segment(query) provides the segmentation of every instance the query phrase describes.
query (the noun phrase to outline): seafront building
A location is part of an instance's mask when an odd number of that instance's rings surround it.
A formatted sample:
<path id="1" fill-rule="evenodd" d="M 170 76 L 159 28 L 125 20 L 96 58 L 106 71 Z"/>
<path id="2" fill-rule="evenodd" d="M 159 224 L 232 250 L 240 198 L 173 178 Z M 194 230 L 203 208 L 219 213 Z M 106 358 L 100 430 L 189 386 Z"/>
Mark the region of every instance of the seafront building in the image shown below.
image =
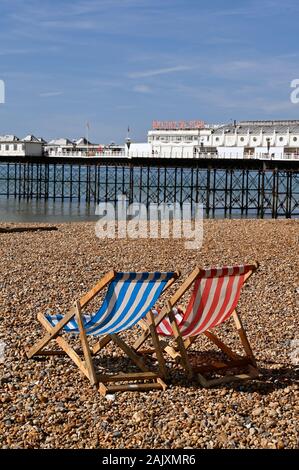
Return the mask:
<path id="1" fill-rule="evenodd" d="M 131 144 L 129 154 L 133 158 L 139 154 L 142 156 L 164 158 L 226 158 L 281 159 L 299 159 L 299 120 L 284 120 L 280 121 L 243 121 L 220 125 L 205 125 L 202 121 L 182 122 L 160 122 L 154 121 L 152 128 L 148 133 L 148 142 L 143 144 Z"/>
<path id="2" fill-rule="evenodd" d="M 235 121 L 228 124 L 214 125 L 206 124 L 202 121 L 154 121 L 152 127 L 148 132 L 147 142 L 135 143 L 128 136 L 124 145 L 117 145 L 113 143 L 106 145 L 92 143 L 84 137 L 74 140 L 63 138 L 52 140 L 47 142 L 30 134 L 22 139 L 12 135 L 0 136 L 0 156 L 14 156 L 88 158 L 92 157 L 97 158 L 109 157 L 126 158 L 147 158 L 194 159 L 209 158 L 232 159 L 250 159 L 299 160 L 299 120 L 267 120 L 263 121 Z"/>
<path id="3" fill-rule="evenodd" d="M 62 138 L 54 140 L 49 141 L 44 147 L 44 155 L 51 157 L 59 157 L 63 156 L 68 157 L 88 157 L 113 156 L 124 156 L 124 146 L 118 146 L 114 144 L 106 145 L 96 144 L 92 143 L 84 137 L 72 141 L 66 138 Z"/>
<path id="4" fill-rule="evenodd" d="M 42 138 L 38 138 L 32 135 L 28 135 L 22 139 L 20 139 L 14 135 L 7 135 L 3 136 L 0 136 L 0 156 L 11 156 L 22 157 L 29 156 L 38 157 L 43 155 L 45 142 Z"/>

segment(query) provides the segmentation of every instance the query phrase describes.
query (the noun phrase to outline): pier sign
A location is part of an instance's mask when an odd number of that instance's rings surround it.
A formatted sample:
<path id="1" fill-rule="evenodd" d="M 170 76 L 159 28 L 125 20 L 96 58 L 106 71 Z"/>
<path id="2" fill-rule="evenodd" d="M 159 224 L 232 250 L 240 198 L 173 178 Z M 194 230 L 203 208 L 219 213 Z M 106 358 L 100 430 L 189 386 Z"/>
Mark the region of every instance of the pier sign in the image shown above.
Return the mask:
<path id="1" fill-rule="evenodd" d="M 200 120 L 194 120 L 192 121 L 153 121 L 152 125 L 152 129 L 155 130 L 187 130 L 200 129 L 204 128 L 205 124 L 204 121 Z"/>
<path id="2" fill-rule="evenodd" d="M 6 103 L 5 102 L 5 85 L 3 80 L 0 80 L 0 104 Z"/>

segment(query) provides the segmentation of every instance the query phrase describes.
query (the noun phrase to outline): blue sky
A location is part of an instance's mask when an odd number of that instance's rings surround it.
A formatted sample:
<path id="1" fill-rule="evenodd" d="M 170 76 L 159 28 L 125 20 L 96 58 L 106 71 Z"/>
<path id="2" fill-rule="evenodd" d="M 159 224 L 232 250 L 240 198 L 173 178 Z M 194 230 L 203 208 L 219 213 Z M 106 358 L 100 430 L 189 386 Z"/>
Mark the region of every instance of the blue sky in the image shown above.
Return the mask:
<path id="1" fill-rule="evenodd" d="M 0 0 L 0 77 L 6 84 L 6 103 L 0 105 L 0 134 L 14 133 L 20 136 L 30 133 L 47 138 L 66 136 L 74 138 L 85 134 L 85 122 L 90 121 L 90 140 L 104 143 L 112 141 L 123 142 L 129 124 L 132 140 L 143 141 L 153 119 L 162 120 L 189 120 L 202 119 L 208 122 L 224 122 L 234 119 L 252 119 L 299 118 L 299 104 L 295 105 L 290 102 L 290 82 L 299 76 L 298 26 L 299 6 L 297 0 L 249 0 L 243 1 L 193 0 Z"/>

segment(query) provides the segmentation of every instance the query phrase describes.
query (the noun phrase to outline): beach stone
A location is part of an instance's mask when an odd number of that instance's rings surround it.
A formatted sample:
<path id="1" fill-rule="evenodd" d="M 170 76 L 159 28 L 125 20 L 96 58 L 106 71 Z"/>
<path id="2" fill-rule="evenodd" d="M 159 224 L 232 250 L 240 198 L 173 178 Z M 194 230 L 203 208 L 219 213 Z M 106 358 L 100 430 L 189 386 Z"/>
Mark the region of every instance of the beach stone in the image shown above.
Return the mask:
<path id="1" fill-rule="evenodd" d="M 263 409 L 259 407 L 259 408 L 254 409 L 252 413 L 253 416 L 256 417 L 261 415 L 263 411 Z"/>
<path id="2" fill-rule="evenodd" d="M 139 411 L 140 412 L 135 412 L 132 417 L 132 420 L 137 423 L 138 423 L 142 422 L 145 418 L 145 416 L 143 412 Z"/>

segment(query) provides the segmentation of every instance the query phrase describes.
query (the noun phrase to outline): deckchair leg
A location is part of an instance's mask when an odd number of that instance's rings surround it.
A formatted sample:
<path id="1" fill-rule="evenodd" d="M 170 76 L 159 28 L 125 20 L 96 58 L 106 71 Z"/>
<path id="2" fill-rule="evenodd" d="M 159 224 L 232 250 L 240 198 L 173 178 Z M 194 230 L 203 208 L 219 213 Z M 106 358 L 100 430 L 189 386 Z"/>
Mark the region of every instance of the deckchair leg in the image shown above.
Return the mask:
<path id="1" fill-rule="evenodd" d="M 85 364 L 89 374 L 89 378 L 92 385 L 96 385 L 98 381 L 97 378 L 94 367 L 91 355 L 91 353 L 83 323 L 81 311 L 80 301 L 77 301 L 75 305 L 76 311 L 76 318 L 79 329 L 79 335 L 81 342 L 84 356 L 85 360 Z"/>
<path id="2" fill-rule="evenodd" d="M 56 336 L 55 339 L 57 343 L 64 352 L 68 355 L 81 371 L 89 380 L 90 376 L 89 372 L 87 368 L 81 359 L 72 347 L 68 344 L 66 340 L 60 336 Z M 50 335 L 53 328 L 52 326 L 45 317 L 41 316 L 40 315 L 39 320 L 46 330 Z"/>
<path id="3" fill-rule="evenodd" d="M 240 318 L 238 314 L 235 309 L 232 315 L 240 338 L 245 351 L 247 355 L 251 360 L 253 365 L 256 367 L 256 361 L 252 350 L 245 331 Z"/>
<path id="4" fill-rule="evenodd" d="M 149 311 L 147 315 L 148 325 L 149 328 L 151 333 L 152 340 L 155 350 L 159 366 L 159 371 L 161 376 L 164 378 L 167 376 L 167 372 L 165 360 L 162 351 L 160 343 L 156 329 L 154 321 L 154 316 L 152 312 L 153 311 Z"/>
<path id="5" fill-rule="evenodd" d="M 181 334 L 180 330 L 176 322 L 175 316 L 172 310 L 172 308 L 170 305 L 170 310 L 168 315 L 170 320 L 173 332 L 173 334 L 175 338 L 180 352 L 181 360 L 182 364 L 185 369 L 187 373 L 190 379 L 193 375 L 192 367 L 191 367 L 187 353 L 184 345 L 184 341 Z"/>
<path id="6" fill-rule="evenodd" d="M 70 320 L 75 314 L 76 312 L 74 308 L 73 307 L 55 327 L 52 327 L 50 324 L 51 328 L 51 329 L 43 338 L 39 340 L 36 344 L 26 351 L 26 354 L 29 359 L 38 354 L 44 347 L 48 345 L 49 342 L 57 336 L 62 329 Z M 44 317 L 40 312 L 37 317 L 41 323 L 43 318 L 44 320 Z"/>
<path id="7" fill-rule="evenodd" d="M 120 391 L 144 391 L 153 389 L 162 390 L 166 390 L 166 385 L 157 373 L 148 371 L 148 370 L 140 356 L 116 334 L 112 334 L 110 337 L 142 371 L 137 373 L 125 373 L 112 376 L 99 376 L 99 391 L 102 396 L 108 393 L 114 393 Z M 152 383 L 128 383 L 117 385 L 107 385 L 106 382 L 118 382 L 139 381 L 142 380 L 148 380 Z"/>

